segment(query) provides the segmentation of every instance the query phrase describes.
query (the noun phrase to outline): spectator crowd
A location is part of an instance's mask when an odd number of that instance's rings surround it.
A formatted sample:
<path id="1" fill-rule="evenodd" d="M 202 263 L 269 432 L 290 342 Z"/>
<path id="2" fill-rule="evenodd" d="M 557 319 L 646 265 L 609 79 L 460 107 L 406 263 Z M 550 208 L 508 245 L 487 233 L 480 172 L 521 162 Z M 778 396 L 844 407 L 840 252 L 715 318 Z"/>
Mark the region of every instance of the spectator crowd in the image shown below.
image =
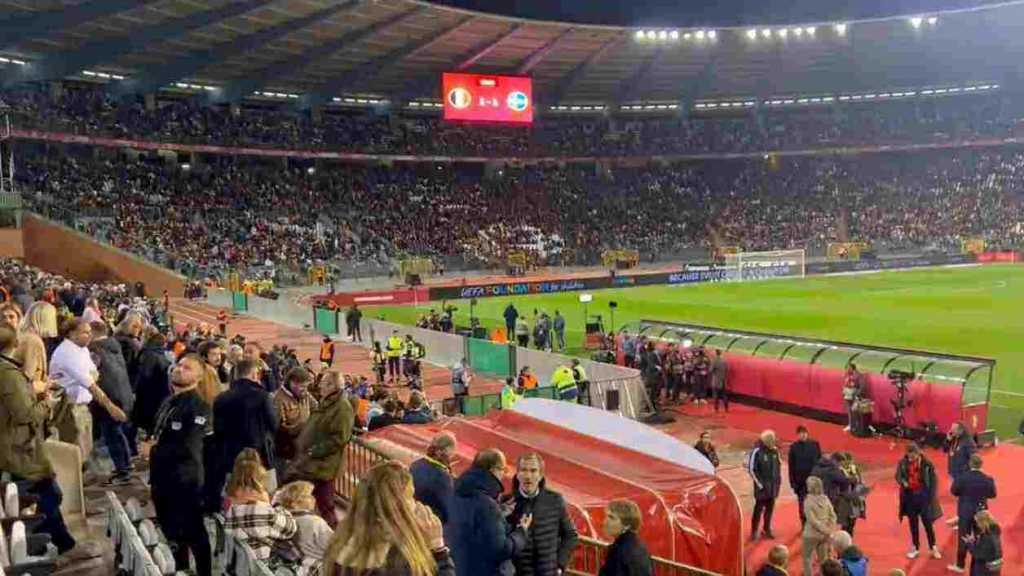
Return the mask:
<path id="1" fill-rule="evenodd" d="M 28 202 L 45 215 L 56 205 L 77 211 L 86 230 L 121 248 L 161 261 L 195 276 L 217 275 L 231 268 L 271 274 L 279 267 L 329 262 L 370 262 L 380 264 L 403 254 L 461 258 L 478 266 L 505 265 L 510 251 L 528 251 L 536 262 L 555 264 L 596 264 L 603 249 L 633 248 L 648 258 L 722 246 L 738 246 L 748 251 L 797 248 L 820 249 L 832 241 L 863 241 L 878 251 L 938 250 L 958 252 L 964 239 L 981 237 L 991 246 L 1016 247 L 1024 238 L 1024 154 L 1014 149 L 971 149 L 894 154 L 728 160 L 601 170 L 550 166 L 507 167 L 494 175 L 474 165 L 328 165 L 313 170 L 264 165 L 240 158 L 217 158 L 188 170 L 143 160 L 101 159 L 24 154 L 20 176 Z"/>
<path id="2" fill-rule="evenodd" d="M 16 109 L 18 127 L 68 133 L 180 143 L 315 150 L 328 149 L 364 153 L 419 154 L 461 156 L 612 156 L 750 152 L 888 144 L 935 143 L 1019 135 L 1019 108 L 1012 98 L 998 93 L 918 100 L 914 99 L 777 110 L 766 108 L 756 115 L 749 109 L 711 112 L 696 110 L 684 118 L 676 114 L 600 116 L 544 116 L 531 127 L 476 127 L 444 123 L 435 115 L 407 111 L 392 115 L 375 108 L 368 111 L 325 110 L 318 119 L 277 102 L 246 105 L 236 114 L 227 106 L 207 106 L 196 98 L 166 95 L 158 99 L 152 109 L 146 109 L 141 98 L 119 99 L 107 94 L 103 86 L 67 81 L 56 99 L 44 85 L 5 90 L 0 97 Z"/>

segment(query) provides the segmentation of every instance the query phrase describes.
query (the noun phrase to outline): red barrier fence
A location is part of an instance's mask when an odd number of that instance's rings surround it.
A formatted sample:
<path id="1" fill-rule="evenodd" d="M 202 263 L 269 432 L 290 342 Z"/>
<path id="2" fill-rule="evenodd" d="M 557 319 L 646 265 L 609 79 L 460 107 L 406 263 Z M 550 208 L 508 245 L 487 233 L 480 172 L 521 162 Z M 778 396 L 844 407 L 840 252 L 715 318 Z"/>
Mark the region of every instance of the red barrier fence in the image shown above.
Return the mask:
<path id="1" fill-rule="evenodd" d="M 977 261 L 980 263 L 1013 263 L 1020 262 L 1021 258 L 1019 253 L 1014 251 L 1004 251 L 1000 252 L 985 252 L 977 255 Z"/>
<path id="2" fill-rule="evenodd" d="M 377 291 L 371 291 L 348 293 L 341 293 L 314 298 L 313 302 L 324 302 L 332 299 L 340 307 L 346 307 L 356 304 L 364 306 L 379 305 L 419 304 L 429 301 L 429 290 L 425 287 L 415 287 L 417 288 Z"/>

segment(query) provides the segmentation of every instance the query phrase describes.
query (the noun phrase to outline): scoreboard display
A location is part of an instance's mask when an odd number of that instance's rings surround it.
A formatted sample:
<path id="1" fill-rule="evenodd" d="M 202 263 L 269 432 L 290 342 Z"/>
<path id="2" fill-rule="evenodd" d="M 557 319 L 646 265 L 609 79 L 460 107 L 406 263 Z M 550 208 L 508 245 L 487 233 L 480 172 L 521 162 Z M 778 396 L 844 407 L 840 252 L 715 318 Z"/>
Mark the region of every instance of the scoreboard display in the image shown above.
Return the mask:
<path id="1" fill-rule="evenodd" d="M 443 73 L 442 82 L 444 119 L 448 121 L 531 124 L 533 119 L 532 79 L 528 77 L 471 74 L 461 73 Z"/>

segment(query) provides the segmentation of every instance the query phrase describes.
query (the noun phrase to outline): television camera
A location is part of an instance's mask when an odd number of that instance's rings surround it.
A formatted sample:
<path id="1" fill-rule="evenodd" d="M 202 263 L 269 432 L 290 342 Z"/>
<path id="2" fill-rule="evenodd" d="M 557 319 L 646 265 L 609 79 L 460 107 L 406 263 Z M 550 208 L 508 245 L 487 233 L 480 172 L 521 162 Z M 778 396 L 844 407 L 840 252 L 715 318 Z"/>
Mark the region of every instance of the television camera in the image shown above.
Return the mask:
<path id="1" fill-rule="evenodd" d="M 894 421 L 895 423 L 894 434 L 899 437 L 906 437 L 908 433 L 904 411 L 913 405 L 913 400 L 908 397 L 910 382 L 917 377 L 917 373 L 901 370 L 891 370 L 887 373 L 887 377 L 892 385 L 896 387 L 896 397 L 890 400 L 894 410 Z"/>

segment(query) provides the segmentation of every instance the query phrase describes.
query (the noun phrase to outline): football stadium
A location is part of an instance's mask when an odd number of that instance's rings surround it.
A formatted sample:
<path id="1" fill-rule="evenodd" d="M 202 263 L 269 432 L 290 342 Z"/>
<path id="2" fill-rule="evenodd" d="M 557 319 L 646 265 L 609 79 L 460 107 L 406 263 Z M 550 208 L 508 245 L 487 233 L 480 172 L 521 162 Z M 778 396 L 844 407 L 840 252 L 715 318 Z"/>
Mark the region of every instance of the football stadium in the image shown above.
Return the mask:
<path id="1" fill-rule="evenodd" d="M 1024 574 L 1024 489 L 1013 479 L 1024 454 L 1024 139 L 1024 1 L 840 2 L 817 0 L 668 4 L 651 0 L 529 3 L 467 0 L 0 0 L 0 575 L 247 576 L 911 576 Z"/>

